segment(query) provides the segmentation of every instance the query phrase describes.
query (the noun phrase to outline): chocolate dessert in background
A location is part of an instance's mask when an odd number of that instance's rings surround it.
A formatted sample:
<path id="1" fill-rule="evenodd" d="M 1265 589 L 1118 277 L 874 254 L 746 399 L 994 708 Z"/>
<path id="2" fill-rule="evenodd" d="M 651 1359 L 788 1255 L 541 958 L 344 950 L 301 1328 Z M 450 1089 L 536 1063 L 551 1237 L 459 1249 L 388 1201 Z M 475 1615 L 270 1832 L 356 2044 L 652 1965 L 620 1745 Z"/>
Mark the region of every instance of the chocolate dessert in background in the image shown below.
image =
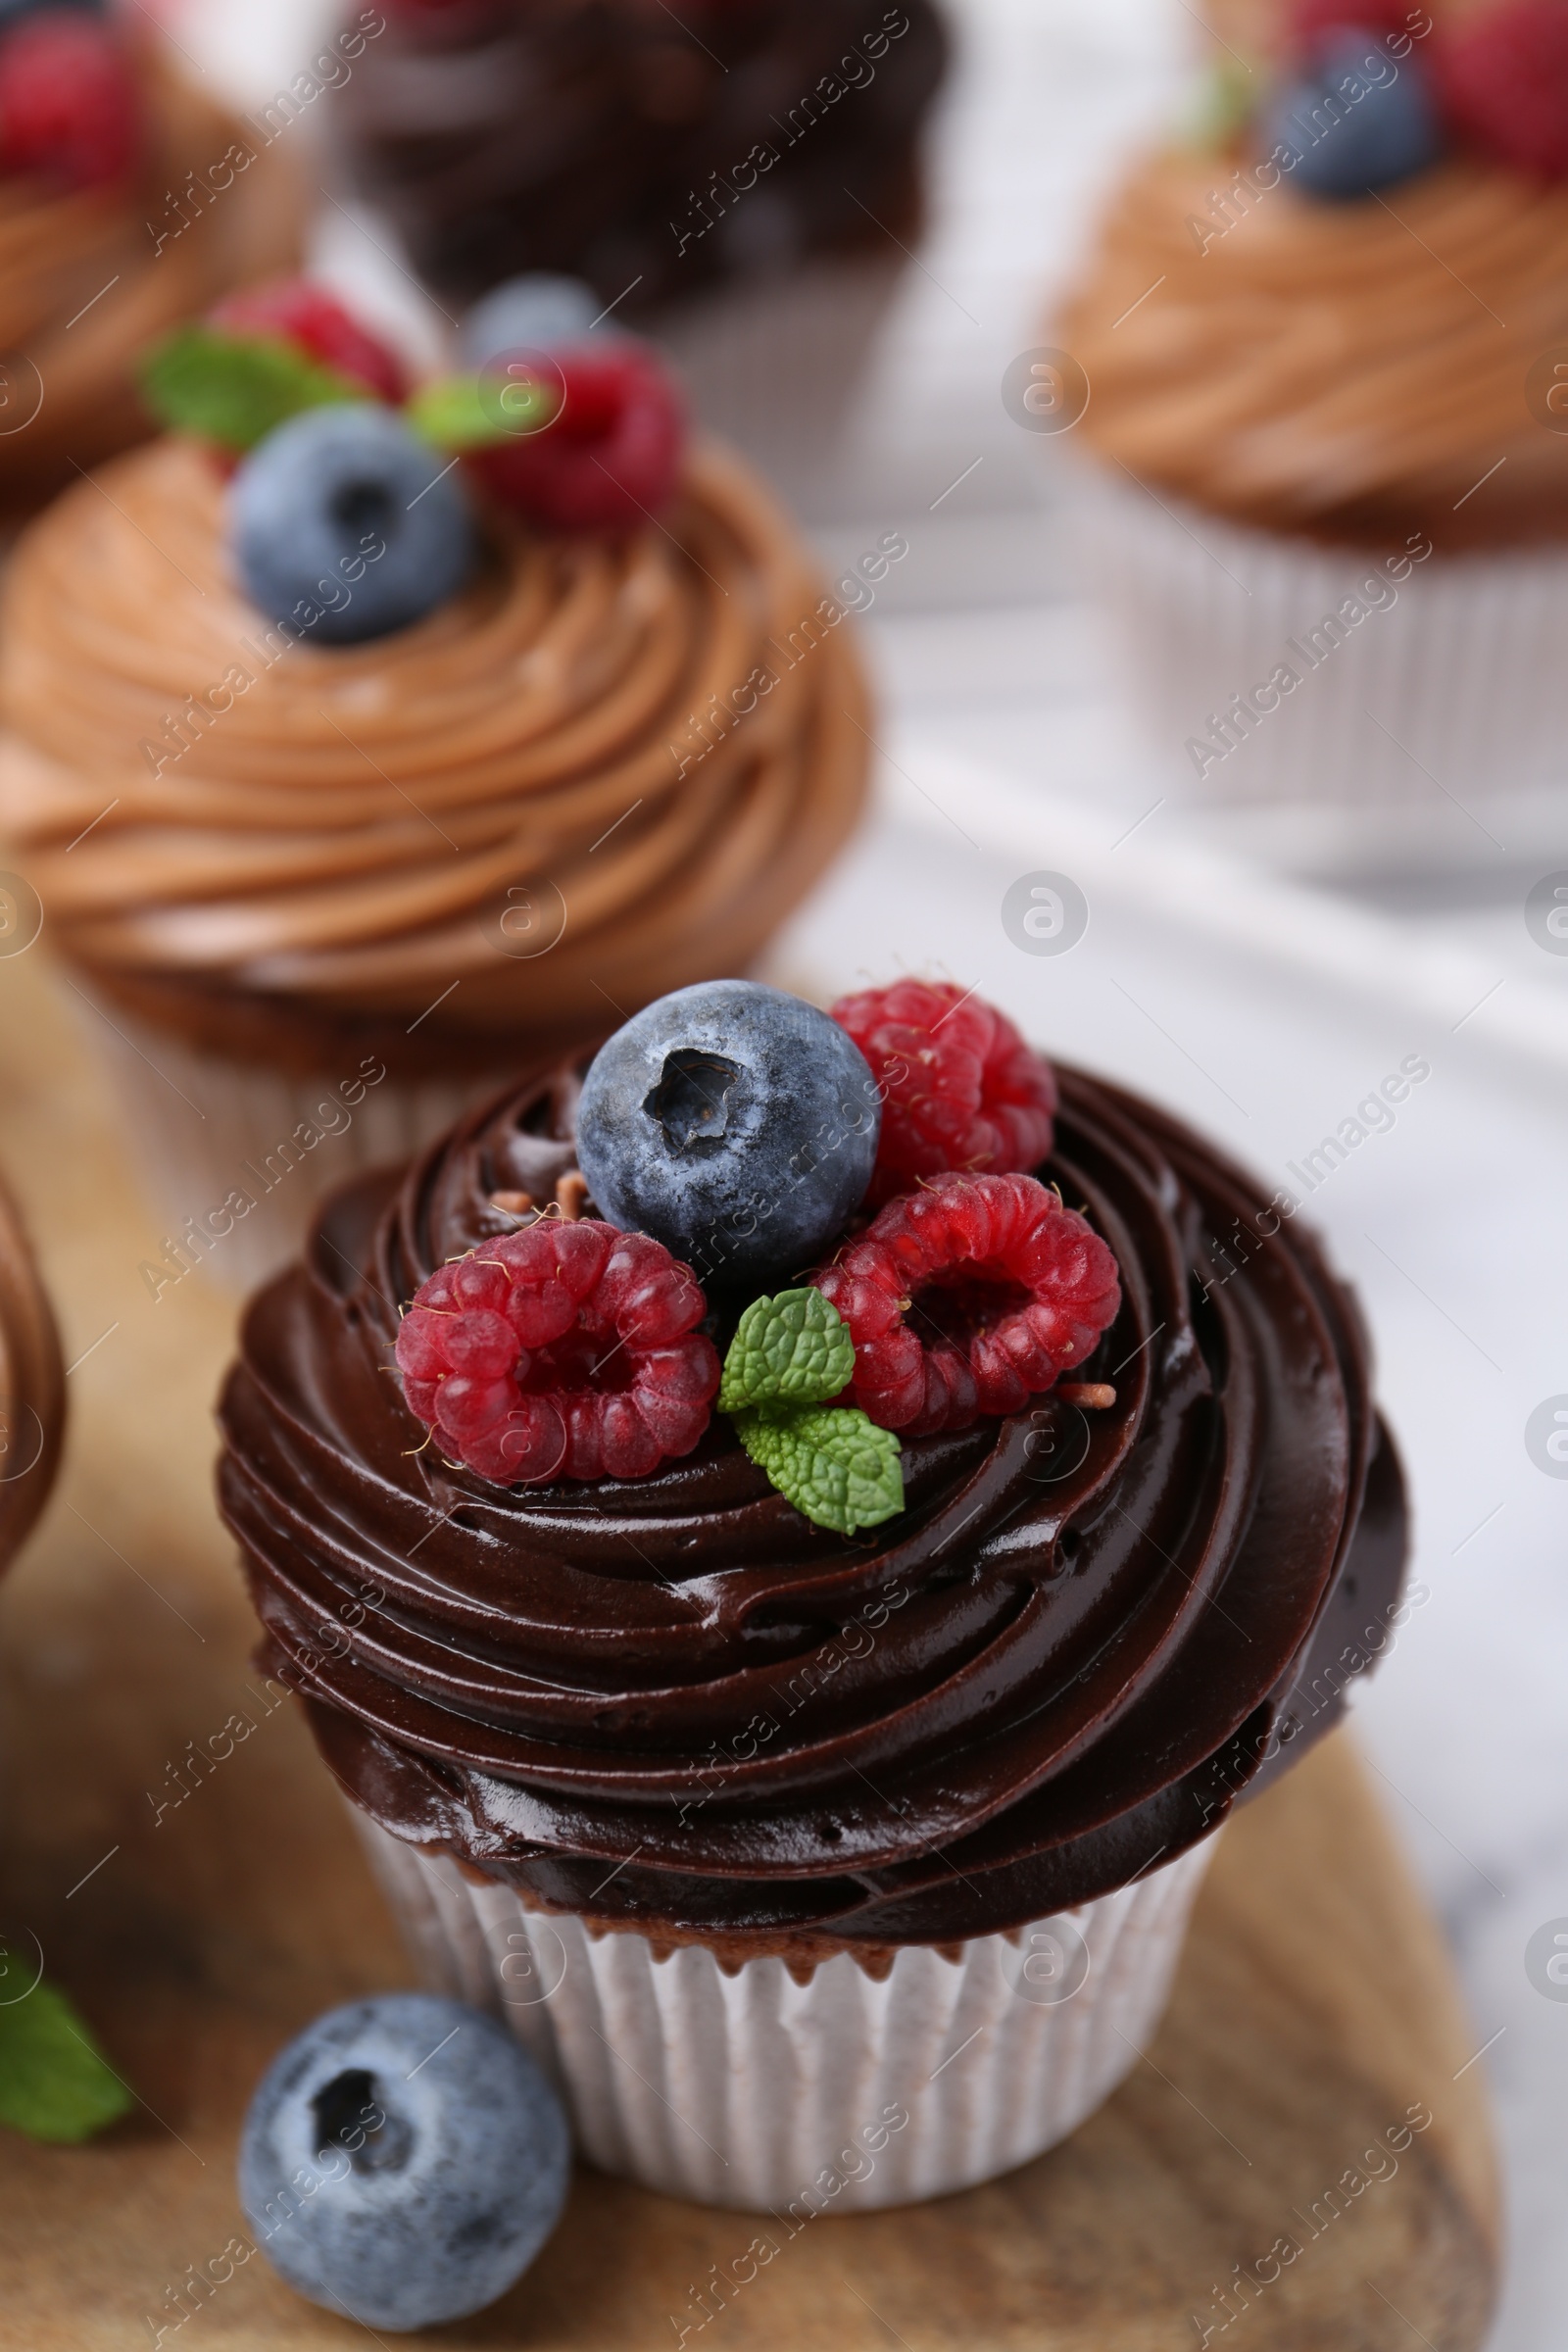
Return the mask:
<path id="1" fill-rule="evenodd" d="M 357 184 L 397 221 L 413 263 L 438 296 L 464 306 L 514 274 L 541 270 L 587 279 L 623 319 L 645 318 L 714 286 L 782 270 L 812 255 L 882 252 L 890 233 L 910 243 L 921 221 L 918 138 L 946 63 L 947 39 L 932 0 L 904 0 L 880 10 L 859 0 L 694 0 L 677 15 L 652 0 L 465 0 L 444 7 L 387 0 L 388 26 L 335 101 L 337 129 Z"/>
<path id="2" fill-rule="evenodd" d="M 699 0 L 672 12 L 654 0 L 461 0 L 446 6 L 388 0 L 388 28 L 333 102 L 329 122 L 357 191 L 395 227 L 414 267 L 450 317 L 513 277 L 541 272 L 586 280 L 614 318 L 656 335 L 677 364 L 702 420 L 741 446 L 808 520 L 831 512 L 831 485 L 847 466 L 856 402 L 924 220 L 921 144 L 951 47 L 936 0 Z"/>

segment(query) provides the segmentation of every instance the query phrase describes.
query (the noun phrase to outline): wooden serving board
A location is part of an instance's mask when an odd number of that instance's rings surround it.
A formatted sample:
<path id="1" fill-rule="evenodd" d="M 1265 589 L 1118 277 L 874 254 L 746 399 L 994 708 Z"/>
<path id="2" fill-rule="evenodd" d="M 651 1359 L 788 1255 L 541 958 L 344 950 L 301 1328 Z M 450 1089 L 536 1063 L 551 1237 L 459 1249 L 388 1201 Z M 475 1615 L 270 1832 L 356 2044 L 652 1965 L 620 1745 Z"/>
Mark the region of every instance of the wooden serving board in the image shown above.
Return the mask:
<path id="1" fill-rule="evenodd" d="M 403 1955 L 293 1701 L 270 1704 L 247 1662 L 253 1624 L 211 1501 L 212 1397 L 230 1346 L 234 1308 L 196 1274 L 155 1301 L 137 1267 L 162 1245 L 114 1142 L 99 1086 L 38 954 L 0 960 L 0 1157 L 26 1208 L 61 1316 L 73 1417 L 61 1492 L 0 1598 L 4 1740 L 0 1909 L 14 1968 L 43 1962 L 85 2010 L 143 2111 L 83 2150 L 41 2148 L 0 2131 L 0 2342 L 34 2352 L 349 2347 L 369 2332 L 299 2302 L 257 2256 L 235 2263 L 234 2145 L 248 2093 L 277 2046 L 326 2005 L 411 1981 Z M 1290 2352 L 1474 2352 L 1484 2334 L 1496 2270 L 1495 2187 L 1476 2032 L 1461 2013 L 1443 1948 L 1341 1735 L 1234 1822 L 1219 1849 L 1160 2037 L 1116 2097 L 1065 2146 L 1001 2182 L 919 2209 L 812 2224 L 760 2267 L 745 2252 L 761 2224 L 664 2200 L 583 2172 L 560 2232 L 519 2287 L 487 2314 L 420 2340 L 552 2352 L 637 2352 L 683 2343 L 717 2352 L 1168 2352 L 1208 2342 Z M 1400 2145 L 1409 2114 L 1432 2119 Z"/>

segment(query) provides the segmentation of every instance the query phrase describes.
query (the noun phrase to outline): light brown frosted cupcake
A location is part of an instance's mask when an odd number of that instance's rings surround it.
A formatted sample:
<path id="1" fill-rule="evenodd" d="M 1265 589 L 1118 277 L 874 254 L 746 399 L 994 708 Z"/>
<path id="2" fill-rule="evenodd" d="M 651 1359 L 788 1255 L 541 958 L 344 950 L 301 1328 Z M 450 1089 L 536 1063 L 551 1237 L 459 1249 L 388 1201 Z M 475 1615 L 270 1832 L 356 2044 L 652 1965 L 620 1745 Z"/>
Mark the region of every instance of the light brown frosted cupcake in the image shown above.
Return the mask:
<path id="1" fill-rule="evenodd" d="M 1559 413 L 1568 364 L 1568 92 L 1530 111 L 1541 137 L 1520 139 L 1524 109 L 1501 103 L 1527 70 L 1544 13 L 1531 0 L 1458 10 L 1312 3 L 1226 17 L 1226 40 L 1252 53 L 1245 78 L 1233 55 L 1213 135 L 1169 145 L 1138 164 L 1111 201 L 1093 262 L 1056 331 L 1088 377 L 1089 397 L 1075 440 L 1098 460 L 1097 535 L 1112 602 L 1131 645 L 1131 683 L 1169 757 L 1205 792 L 1229 799 L 1281 796 L 1454 815 L 1452 797 L 1533 788 L 1557 772 L 1568 703 L 1556 650 L 1568 613 L 1568 415 Z"/>
<path id="2" fill-rule="evenodd" d="M 599 1032 L 671 987 L 745 965 L 836 852 L 861 808 L 868 755 L 864 686 L 848 630 L 795 531 L 745 466 L 716 444 L 674 447 L 667 502 L 642 501 L 629 528 L 547 528 L 477 478 L 466 499 L 448 462 L 426 447 L 414 514 L 440 498 L 467 508 L 474 552 L 464 584 L 409 625 L 356 642 L 331 642 L 307 620 L 281 626 L 250 600 L 231 543 L 235 499 L 269 444 L 230 482 L 208 447 L 172 435 L 67 494 L 18 549 L 3 624 L 0 819 L 100 1037 L 122 1060 L 185 1247 L 248 1278 L 289 1247 L 316 1194 L 367 1164 L 415 1150 L 497 1076 L 552 1043 Z M 348 608 L 388 578 L 386 565 L 343 595 Z"/>
<path id="3" fill-rule="evenodd" d="M 150 340 L 207 307 L 225 290 L 296 263 L 302 212 L 286 153 L 197 90 L 174 67 L 161 41 L 117 19 L 103 25 L 77 12 L 45 8 L 0 34 L 0 105 L 11 87 L 17 42 L 31 46 L 20 63 L 35 92 L 41 74 L 57 74 L 77 98 L 83 120 L 68 142 L 55 105 L 52 147 L 40 130 L 20 157 L 14 127 L 0 160 L 0 514 L 29 511 L 99 459 L 147 437 L 157 426 L 138 395 L 135 362 Z M 39 41 L 56 47 L 39 61 Z"/>

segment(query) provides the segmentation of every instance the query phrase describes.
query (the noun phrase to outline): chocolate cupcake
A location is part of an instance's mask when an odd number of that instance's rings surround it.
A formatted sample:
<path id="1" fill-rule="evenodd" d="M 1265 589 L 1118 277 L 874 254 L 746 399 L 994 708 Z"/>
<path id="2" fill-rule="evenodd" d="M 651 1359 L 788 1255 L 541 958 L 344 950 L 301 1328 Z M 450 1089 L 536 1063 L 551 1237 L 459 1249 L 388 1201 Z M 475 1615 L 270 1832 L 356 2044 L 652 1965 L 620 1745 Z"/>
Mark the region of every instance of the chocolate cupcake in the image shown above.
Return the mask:
<path id="1" fill-rule="evenodd" d="M 1099 561 L 1130 646 L 1133 692 L 1194 788 L 1219 799 L 1280 798 L 1419 813 L 1478 838 L 1453 804 L 1554 780 L 1568 709 L 1554 653 L 1568 595 L 1568 446 L 1559 395 L 1568 361 L 1568 52 L 1560 11 L 1525 0 L 1426 8 L 1252 5 L 1225 24 L 1227 44 L 1201 122 L 1137 166 L 1110 202 L 1091 268 L 1056 330 L 1089 385 L 1077 440 L 1102 462 L 1092 515 Z"/>
<path id="2" fill-rule="evenodd" d="M 410 1167 L 363 1181 L 325 1210 L 307 1258 L 253 1301 L 223 1401 L 222 1499 L 267 1634 L 266 1666 L 305 1695 L 316 1734 L 433 1981 L 498 2009 L 558 2074 L 595 2163 L 710 2203 L 849 2210 L 945 2192 L 1018 2165 L 1072 2130 L 1118 2082 L 1158 2023 L 1190 1909 L 1225 1815 L 1322 1735 L 1396 1622 L 1406 1531 L 1399 1466 L 1372 1402 L 1362 1323 L 1311 1238 L 1200 1138 L 1136 1097 L 1029 1054 L 1006 1020 L 956 990 L 904 983 L 835 1008 L 858 1056 L 824 1080 L 832 1109 L 768 1056 L 780 1032 L 834 1067 L 807 1007 L 739 986 L 683 992 L 592 1053 L 540 1068 Z"/>
<path id="3" fill-rule="evenodd" d="M 131 12 L 101 18 L 84 8 L 47 6 L 7 12 L 0 35 L 0 111 L 6 122 L 0 179 L 0 519 L 27 513 L 98 461 L 154 433 L 157 421 L 140 400 L 135 364 L 149 341 L 206 308 L 226 289 L 293 265 L 300 245 L 301 209 L 283 151 L 198 91 L 177 70 L 160 36 L 147 35 Z"/>
<path id="4" fill-rule="evenodd" d="M 252 298 L 185 336 L 152 368 L 150 395 L 188 425 L 66 495 L 22 542 L 10 579 L 0 664 L 0 824 L 36 892 L 100 1044 L 114 1056 L 171 1220 L 166 1263 L 146 1271 L 154 1289 L 199 1260 L 249 1283 L 297 1248 L 317 1197 L 359 1167 L 408 1155 L 511 1069 L 693 978 L 745 964 L 820 873 L 858 817 L 869 760 L 864 685 L 845 618 L 790 524 L 740 462 L 715 443 L 686 443 L 678 403 L 654 356 L 632 342 L 567 362 L 525 435 L 489 422 L 471 379 L 426 388 L 407 407 L 398 364 L 318 293 L 288 287 Z"/>
<path id="5" fill-rule="evenodd" d="M 64 1374 L 57 1331 L 20 1217 L 8 1194 L 0 1185 L 0 1570 L 7 1566 L 25 1540 L 49 1496 L 58 1464 L 65 1413 Z"/>
<path id="6" fill-rule="evenodd" d="M 946 66 L 948 42 L 934 0 L 907 0 L 870 13 L 840 0 L 704 0 L 672 14 L 653 0 L 472 0 L 437 9 L 403 0 L 333 107 L 348 168 L 365 196 L 388 213 L 417 272 L 453 313 L 516 276 L 543 272 L 585 280 L 616 320 L 635 320 L 669 342 L 707 424 L 734 438 L 800 501 L 843 426 L 922 218 L 920 138 Z"/>

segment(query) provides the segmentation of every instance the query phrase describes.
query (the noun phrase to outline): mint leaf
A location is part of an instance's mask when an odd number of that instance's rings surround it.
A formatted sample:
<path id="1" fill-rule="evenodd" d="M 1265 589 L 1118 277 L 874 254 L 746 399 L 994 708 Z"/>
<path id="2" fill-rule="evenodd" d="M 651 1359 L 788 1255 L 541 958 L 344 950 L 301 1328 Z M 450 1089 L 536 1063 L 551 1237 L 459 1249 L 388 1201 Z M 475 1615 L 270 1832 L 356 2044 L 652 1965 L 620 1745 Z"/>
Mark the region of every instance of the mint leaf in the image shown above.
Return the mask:
<path id="1" fill-rule="evenodd" d="M 539 430 L 553 418 L 560 401 L 548 384 L 529 378 L 510 381 L 466 376 L 444 379 L 423 387 L 409 404 L 406 413 L 411 428 L 436 448 L 450 453 L 495 446 Z"/>
<path id="2" fill-rule="evenodd" d="M 87 2029 L 64 1994 L 40 1981 L 24 1998 L 0 2006 L 0 2122 L 38 2140 L 73 2143 L 86 2140 L 130 2110 L 135 2100 L 99 2053 Z"/>
<path id="3" fill-rule="evenodd" d="M 195 324 L 177 332 L 154 350 L 141 366 L 141 389 L 147 405 L 164 425 L 237 452 L 248 452 L 278 425 L 307 409 L 343 402 L 362 402 L 371 397 L 365 387 L 313 360 L 279 337 L 233 337 Z"/>
<path id="4" fill-rule="evenodd" d="M 764 1403 L 817 1404 L 839 1395 L 854 1375 L 855 1344 L 836 1309 L 818 1290 L 807 1288 L 754 1300 L 743 1315 L 725 1360 L 717 1409 L 730 1413 Z"/>
<path id="5" fill-rule="evenodd" d="M 773 1484 L 808 1520 L 847 1536 L 886 1520 L 903 1508 L 905 1499 L 899 1438 L 871 1423 L 859 1409 L 784 1406 L 739 1412 L 734 1423 L 745 1448 Z"/>

